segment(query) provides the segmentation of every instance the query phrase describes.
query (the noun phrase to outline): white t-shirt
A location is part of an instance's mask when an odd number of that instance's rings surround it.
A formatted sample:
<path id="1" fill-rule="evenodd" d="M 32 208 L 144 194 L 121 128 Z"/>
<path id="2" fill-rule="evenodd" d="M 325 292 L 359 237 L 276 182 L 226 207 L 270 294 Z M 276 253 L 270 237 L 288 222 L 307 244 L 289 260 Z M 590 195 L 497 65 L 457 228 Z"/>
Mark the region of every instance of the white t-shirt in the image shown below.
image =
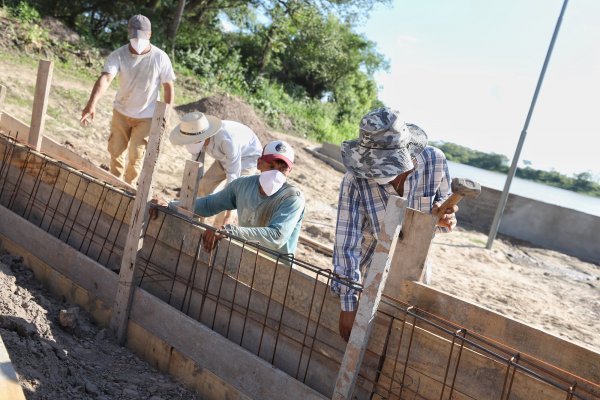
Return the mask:
<path id="1" fill-rule="evenodd" d="M 129 49 L 129 43 L 112 52 L 106 60 L 103 71 L 112 75 L 119 75 L 120 86 L 115 98 L 114 107 L 118 112 L 132 118 L 151 118 L 154 112 L 155 104 L 159 97 L 160 84 L 175 80 L 175 76 L 170 59 L 166 53 L 153 45 L 148 53 L 142 55 L 132 54 Z"/>
<path id="2" fill-rule="evenodd" d="M 220 131 L 212 137 L 206 149 L 206 153 L 216 160 L 220 162 L 226 173 L 228 183 L 240 176 L 242 170 L 250 168 L 256 168 L 257 159 L 262 155 L 262 146 L 256 134 L 247 126 L 241 123 L 227 120 L 223 120 Z"/>

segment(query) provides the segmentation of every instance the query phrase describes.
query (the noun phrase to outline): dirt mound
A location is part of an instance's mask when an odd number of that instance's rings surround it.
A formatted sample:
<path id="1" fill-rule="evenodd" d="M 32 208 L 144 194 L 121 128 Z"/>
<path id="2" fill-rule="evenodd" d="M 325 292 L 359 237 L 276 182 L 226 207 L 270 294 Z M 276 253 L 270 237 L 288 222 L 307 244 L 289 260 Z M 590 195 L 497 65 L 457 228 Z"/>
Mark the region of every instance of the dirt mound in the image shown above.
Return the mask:
<path id="1" fill-rule="evenodd" d="M 74 31 L 68 27 L 62 22 L 52 17 L 44 17 L 40 24 L 43 28 L 47 30 L 50 35 L 50 37 L 59 42 L 66 42 L 70 44 L 74 45 L 78 44 L 80 40 L 80 36 Z"/>
<path id="2" fill-rule="evenodd" d="M 263 145 L 276 138 L 270 133 L 269 128 L 257 114 L 252 107 L 242 100 L 227 94 L 218 94 L 212 96 L 206 97 L 194 102 L 178 106 L 175 108 L 180 115 L 188 112 L 197 111 L 216 116 L 222 119 L 241 122 L 251 128 L 257 135 Z"/>

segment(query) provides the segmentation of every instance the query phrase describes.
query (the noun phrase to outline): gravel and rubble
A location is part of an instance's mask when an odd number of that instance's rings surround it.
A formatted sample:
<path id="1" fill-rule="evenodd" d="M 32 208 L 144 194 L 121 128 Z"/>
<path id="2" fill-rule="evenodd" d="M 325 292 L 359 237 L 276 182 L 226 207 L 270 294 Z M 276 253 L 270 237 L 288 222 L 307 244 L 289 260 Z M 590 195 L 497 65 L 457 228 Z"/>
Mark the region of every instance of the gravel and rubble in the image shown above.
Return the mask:
<path id="1" fill-rule="evenodd" d="M 20 258 L 0 249 L 0 334 L 4 343 L 27 399 L 70 400 L 88 399 L 101 400 L 126 399 L 137 400 L 200 399 L 198 395 L 187 389 L 167 375 L 159 372 L 125 348 L 118 345 L 110 331 L 97 326 L 85 311 L 54 296 L 40 284 Z"/>

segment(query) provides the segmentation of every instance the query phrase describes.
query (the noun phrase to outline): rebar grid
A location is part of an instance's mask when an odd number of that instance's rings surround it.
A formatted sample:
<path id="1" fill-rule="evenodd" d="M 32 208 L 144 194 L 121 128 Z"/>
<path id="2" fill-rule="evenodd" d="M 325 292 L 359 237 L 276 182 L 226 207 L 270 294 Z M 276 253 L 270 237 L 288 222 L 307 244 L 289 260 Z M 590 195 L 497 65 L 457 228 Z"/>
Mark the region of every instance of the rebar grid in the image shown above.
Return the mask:
<path id="1" fill-rule="evenodd" d="M 328 286 L 334 280 L 360 291 L 363 287 L 336 275 L 328 268 L 320 268 L 227 234 L 209 253 L 202 246 L 201 229 L 215 229 L 165 209 L 160 209 L 159 220 L 146 225 L 144 246 L 138 259 L 137 284 L 171 305 L 312 387 L 320 365 L 327 364 L 337 372 L 344 347 L 337 335 L 337 320 L 331 321 L 331 313 L 326 314 Z M 518 391 L 528 384 L 544 385 L 568 399 L 600 399 L 599 386 L 463 328 L 441 318 L 385 296 L 377 316 L 379 330 L 371 338 L 365 357 L 376 361 L 362 367 L 357 390 L 362 390 L 360 398 L 390 398 L 433 399 L 470 398 L 465 382 L 473 382 L 467 367 L 475 356 L 482 358 L 493 372 L 490 398 L 519 398 Z M 127 224 L 125 218 L 134 199 L 131 195 L 37 152 L 0 134 L 0 203 L 44 230 L 105 266 L 119 267 Z M 443 349 L 428 361 L 422 357 L 423 332 L 444 344 Z M 436 364 L 433 372 L 423 368 L 428 362 Z M 174 232 L 173 223 L 190 228 Z M 112 210 L 104 212 L 112 200 Z"/>
<path id="2" fill-rule="evenodd" d="M 34 150 L 28 146 L 17 142 L 15 138 L 0 135 L 0 203 L 25 219 L 100 263 L 114 270 L 118 269 L 123 249 L 121 238 L 126 235 L 125 215 L 133 202 L 133 196 L 95 178 Z M 103 212 L 109 197 L 119 199 L 115 210 Z"/>
<path id="3" fill-rule="evenodd" d="M 329 285 L 333 279 L 361 291 L 361 287 L 336 275 L 328 268 L 320 268 L 296 259 L 291 255 L 283 255 L 260 245 L 221 232 L 224 236 L 212 251 L 206 251 L 201 244 L 200 229 L 195 232 L 171 228 L 179 222 L 210 230 L 216 229 L 163 208 L 158 208 L 157 229 L 147 233 L 139 264 L 139 285 L 188 315 L 303 382 L 310 378 L 311 366 L 315 357 L 338 366 L 332 369 L 337 371 L 342 357 L 343 345 L 337 333 L 333 334 L 331 320 L 325 326 L 322 318 L 325 301 L 329 295 Z M 298 302 L 299 295 L 307 302 Z"/>
<path id="4" fill-rule="evenodd" d="M 566 399 L 600 399 L 600 386 L 505 345 L 420 309 L 385 295 L 377 315 L 380 332 L 386 332 L 379 344 L 378 360 L 376 372 L 362 370 L 359 378 L 372 386 L 370 399 L 424 399 L 481 398 L 470 388 L 465 386 L 465 382 L 473 382 L 473 364 L 486 369 L 485 398 L 497 398 L 501 400 L 525 398 L 523 394 L 532 388 L 543 388 L 548 394 L 547 398 Z M 429 354 L 429 360 L 422 354 L 435 341 L 442 343 L 437 345 L 438 355 Z M 435 368 L 423 368 L 428 362 L 435 363 Z M 440 347 L 446 348 L 443 353 L 439 351 Z"/>

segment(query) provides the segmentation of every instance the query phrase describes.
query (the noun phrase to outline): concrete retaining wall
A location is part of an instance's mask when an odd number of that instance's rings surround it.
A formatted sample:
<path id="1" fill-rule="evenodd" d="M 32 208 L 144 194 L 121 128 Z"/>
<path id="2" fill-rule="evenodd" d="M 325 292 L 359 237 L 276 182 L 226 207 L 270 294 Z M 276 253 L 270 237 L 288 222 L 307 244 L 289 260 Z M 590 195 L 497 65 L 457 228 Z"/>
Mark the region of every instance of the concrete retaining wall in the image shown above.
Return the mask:
<path id="1" fill-rule="evenodd" d="M 598 235 L 600 231 L 600 217 L 570 209 L 511 194 L 508 199 L 498 233 L 529 242 L 535 245 L 554 250 L 600 264 L 600 246 L 598 246 Z M 457 215 L 460 224 L 483 232 L 488 234 L 502 191 L 484 187 L 480 196 L 476 199 L 464 199 L 459 206 L 460 210 Z"/>
<path id="2" fill-rule="evenodd" d="M 598 236 L 600 232 L 600 217 L 578 211 L 528 198 L 510 194 L 499 229 L 499 233 L 514 238 L 600 264 L 600 247 L 598 243 Z M 459 205 L 460 209 L 457 215 L 459 225 L 478 230 L 487 234 L 490 230 L 494 215 L 500 199 L 502 191 L 482 186 L 482 194 L 476 199 L 464 199 Z M 317 152 L 341 162 L 340 147 L 326 142 Z"/>

